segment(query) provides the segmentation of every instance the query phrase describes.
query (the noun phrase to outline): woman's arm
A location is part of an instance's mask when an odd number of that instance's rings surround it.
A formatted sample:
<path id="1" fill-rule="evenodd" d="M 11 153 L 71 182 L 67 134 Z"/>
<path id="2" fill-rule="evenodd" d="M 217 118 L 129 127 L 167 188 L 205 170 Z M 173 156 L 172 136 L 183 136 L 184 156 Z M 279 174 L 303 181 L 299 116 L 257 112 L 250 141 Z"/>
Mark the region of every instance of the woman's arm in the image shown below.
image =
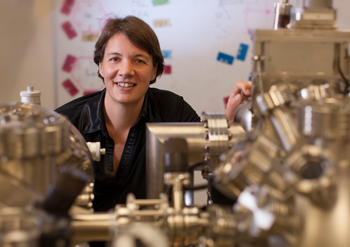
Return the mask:
<path id="1" fill-rule="evenodd" d="M 230 123 L 234 123 L 234 117 L 235 111 L 239 104 L 243 101 L 243 97 L 242 94 L 246 96 L 250 96 L 251 90 L 251 81 L 246 82 L 248 83 L 242 81 L 238 81 L 235 85 L 229 97 L 228 102 L 226 106 L 225 113 Z"/>

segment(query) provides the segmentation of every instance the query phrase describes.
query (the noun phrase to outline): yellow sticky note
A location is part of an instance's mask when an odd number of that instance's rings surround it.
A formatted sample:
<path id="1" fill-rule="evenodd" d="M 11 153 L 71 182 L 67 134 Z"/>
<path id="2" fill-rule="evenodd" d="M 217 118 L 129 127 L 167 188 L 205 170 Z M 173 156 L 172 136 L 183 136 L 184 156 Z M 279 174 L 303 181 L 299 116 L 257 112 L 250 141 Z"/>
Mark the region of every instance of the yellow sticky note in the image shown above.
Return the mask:
<path id="1" fill-rule="evenodd" d="M 83 33 L 82 37 L 82 41 L 88 41 L 93 42 L 97 41 L 99 36 L 98 34 L 88 33 Z"/>
<path id="2" fill-rule="evenodd" d="M 159 20 L 154 20 L 153 22 L 153 26 L 156 27 L 162 27 L 171 26 L 170 21 L 169 19 L 157 19 Z"/>

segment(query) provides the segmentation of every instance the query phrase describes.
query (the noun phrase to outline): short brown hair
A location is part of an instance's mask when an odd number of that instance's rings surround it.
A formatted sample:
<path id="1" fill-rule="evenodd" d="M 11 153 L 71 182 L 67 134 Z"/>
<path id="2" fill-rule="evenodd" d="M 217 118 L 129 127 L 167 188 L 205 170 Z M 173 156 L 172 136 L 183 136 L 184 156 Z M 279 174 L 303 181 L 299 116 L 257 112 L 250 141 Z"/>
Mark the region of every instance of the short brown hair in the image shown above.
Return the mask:
<path id="1" fill-rule="evenodd" d="M 152 84 L 156 82 L 156 78 L 162 74 L 164 69 L 164 58 L 161 51 L 158 39 L 156 35 L 150 26 L 142 20 L 134 16 L 128 16 L 124 18 L 118 18 L 110 19 L 105 26 L 98 40 L 95 45 L 94 57 L 94 61 L 99 67 L 99 63 L 103 61 L 106 46 L 109 40 L 113 35 L 117 33 L 121 33 L 125 35 L 130 41 L 134 45 L 139 48 L 146 51 L 150 55 L 152 56 L 153 66 L 158 65 L 157 70 L 156 76 L 154 80 L 149 83 Z M 103 78 L 98 71 L 98 76 L 103 79 Z"/>

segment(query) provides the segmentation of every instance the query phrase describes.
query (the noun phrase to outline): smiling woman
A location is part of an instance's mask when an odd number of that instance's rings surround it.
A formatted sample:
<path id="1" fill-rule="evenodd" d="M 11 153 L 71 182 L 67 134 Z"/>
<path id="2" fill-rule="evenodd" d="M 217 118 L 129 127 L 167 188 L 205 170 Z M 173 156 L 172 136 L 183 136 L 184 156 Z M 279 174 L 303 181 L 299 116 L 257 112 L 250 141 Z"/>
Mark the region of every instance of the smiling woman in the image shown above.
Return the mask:
<path id="1" fill-rule="evenodd" d="M 200 119 L 194 110 L 179 96 L 171 92 L 149 87 L 164 70 L 164 59 L 162 55 L 157 37 L 151 28 L 147 24 L 137 17 L 129 16 L 124 18 L 117 18 L 110 20 L 104 28 L 95 46 L 94 61 L 98 67 L 98 74 L 105 85 L 105 89 L 99 92 L 87 95 L 72 101 L 55 110 L 67 116 L 72 123 L 79 129 L 87 142 L 101 142 L 101 148 L 106 148 L 106 154 L 101 157 L 101 162 L 94 162 L 95 185 L 94 190 L 95 198 L 93 206 L 95 211 L 105 211 L 111 209 L 117 204 L 125 203 L 127 194 L 131 192 L 138 198 L 146 198 L 145 149 L 146 130 L 145 126 L 146 122 L 196 122 Z"/>
<path id="2" fill-rule="evenodd" d="M 95 211 L 106 211 L 112 208 L 117 204 L 125 203 L 127 194 L 132 192 L 138 200 L 146 198 L 146 175 L 145 158 L 146 132 L 145 123 L 150 122 L 196 122 L 201 119 L 192 108 L 182 97 L 171 92 L 148 87 L 163 73 L 164 65 L 164 59 L 162 55 L 157 37 L 151 28 L 142 20 L 132 16 L 128 16 L 124 18 L 117 18 L 109 21 L 102 32 L 95 46 L 94 61 L 98 67 L 98 75 L 105 85 L 105 90 L 87 95 L 72 101 L 55 110 L 67 116 L 82 134 L 87 142 L 101 142 L 101 147 L 106 149 L 105 155 L 101 157 L 101 161 L 94 163 L 94 193 L 95 197 L 93 205 Z M 235 87 L 230 97 L 232 101 L 244 88 L 249 91 L 250 85 L 238 82 L 239 88 Z M 236 100 L 229 105 L 228 113 L 233 111 L 240 101 Z M 90 246 L 104 246 L 102 245 L 90 244 Z"/>

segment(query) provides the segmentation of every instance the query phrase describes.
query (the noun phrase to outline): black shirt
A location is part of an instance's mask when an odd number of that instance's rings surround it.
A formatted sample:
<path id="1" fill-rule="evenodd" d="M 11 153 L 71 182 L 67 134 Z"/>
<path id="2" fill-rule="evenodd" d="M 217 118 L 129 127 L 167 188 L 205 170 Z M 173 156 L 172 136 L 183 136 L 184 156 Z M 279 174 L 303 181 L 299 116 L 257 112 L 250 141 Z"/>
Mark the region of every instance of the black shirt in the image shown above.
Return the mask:
<path id="1" fill-rule="evenodd" d="M 94 192 L 95 198 L 93 203 L 94 211 L 106 211 L 112 208 L 117 204 L 125 204 L 127 194 L 131 192 L 135 195 L 137 199 L 142 199 L 146 198 L 146 149 L 145 145 L 146 141 L 146 130 L 145 126 L 146 122 L 198 122 L 200 118 L 187 102 L 184 101 L 182 97 L 171 92 L 150 87 L 146 93 L 140 116 L 138 122 L 130 129 L 117 172 L 116 176 L 114 175 L 113 160 L 114 142 L 108 134 L 103 113 L 105 90 L 87 95 L 74 100 L 56 109 L 57 112 L 67 116 L 70 121 L 80 132 L 87 142 L 101 142 L 101 148 L 106 148 L 106 154 L 101 156 L 101 162 L 94 162 L 94 176 L 95 174 Z"/>

